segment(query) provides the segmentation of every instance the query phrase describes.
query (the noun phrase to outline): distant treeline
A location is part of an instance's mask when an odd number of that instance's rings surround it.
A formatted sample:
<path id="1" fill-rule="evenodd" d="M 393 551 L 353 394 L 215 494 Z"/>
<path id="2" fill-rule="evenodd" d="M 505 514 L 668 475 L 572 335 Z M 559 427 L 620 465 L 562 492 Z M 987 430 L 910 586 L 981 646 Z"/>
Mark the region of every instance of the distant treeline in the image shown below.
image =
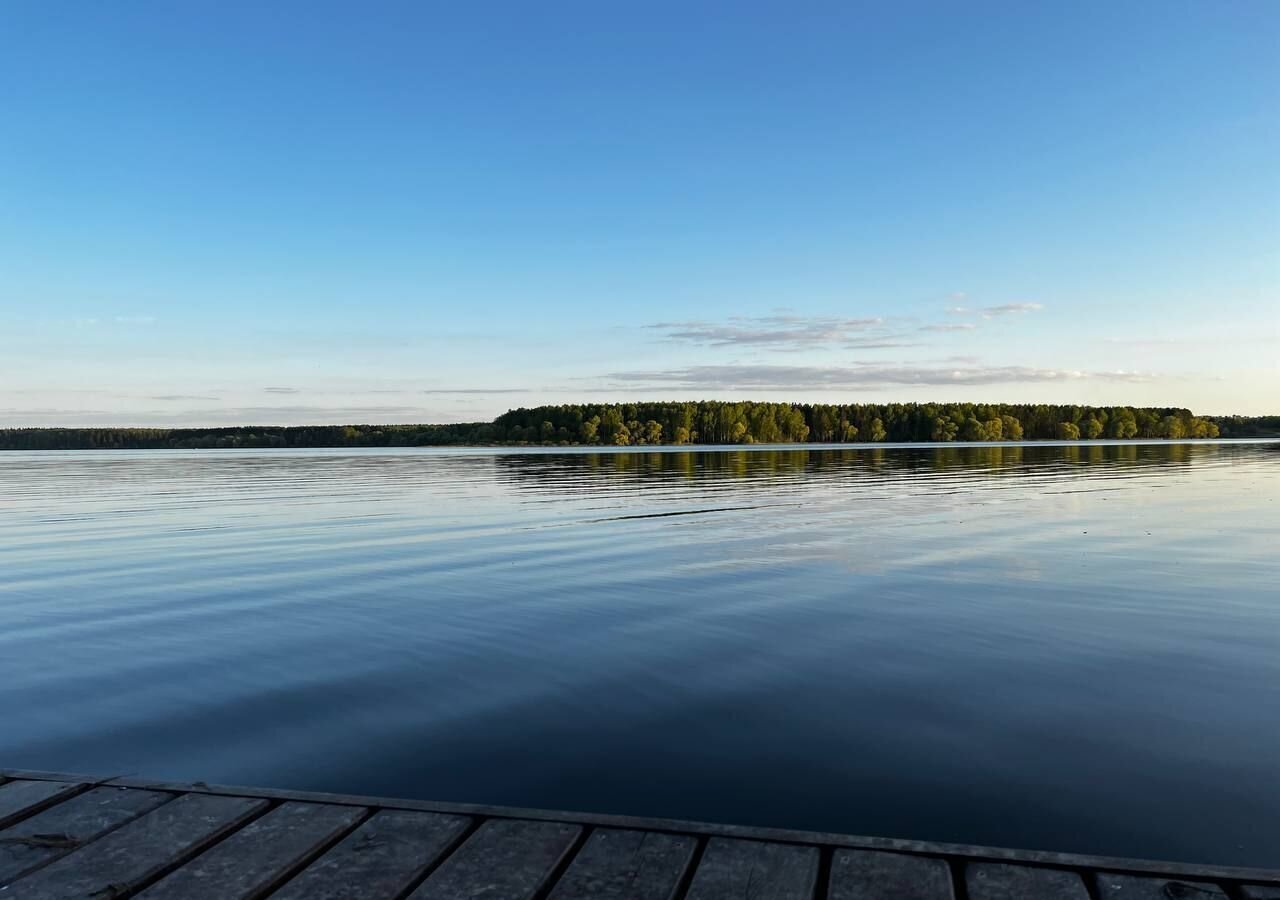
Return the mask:
<path id="1" fill-rule="evenodd" d="M 1258 437 L 1280 437 L 1280 415 L 1270 416 L 1244 417 L 1238 416 L 1213 417 L 1212 421 L 1218 425 L 1221 436 L 1235 438 Z"/>
<path id="2" fill-rule="evenodd" d="M 606 445 L 782 443 L 867 441 L 920 442 L 1120 438 L 1183 438 L 1219 436 L 1219 427 L 1211 420 L 1195 417 L 1186 409 L 1007 404 L 860 404 L 844 405 L 747 402 L 692 402 L 548 406 L 510 411 L 491 423 L 497 440 L 506 442 L 602 444 Z"/>
<path id="3" fill-rule="evenodd" d="M 1161 439 L 1280 436 L 1280 416 L 1198 418 L 1185 409 L 1015 404 L 856 404 L 846 405 L 703 401 L 623 404 L 575 404 L 511 410 L 491 422 L 442 425 L 384 425 L 194 428 L 37 428 L 0 430 L 0 450 L 327 447 L 366 446 L 551 445 L 645 445 L 864 442 L 921 442 L 1156 438 Z"/>
<path id="4" fill-rule="evenodd" d="M 488 423 L 450 425 L 403 425 L 299 426 L 290 427 L 258 426 L 195 428 L 33 428 L 0 430 L 0 450 L 138 449 L 338 447 L 357 446 L 445 446 L 477 443 L 475 433 Z"/>

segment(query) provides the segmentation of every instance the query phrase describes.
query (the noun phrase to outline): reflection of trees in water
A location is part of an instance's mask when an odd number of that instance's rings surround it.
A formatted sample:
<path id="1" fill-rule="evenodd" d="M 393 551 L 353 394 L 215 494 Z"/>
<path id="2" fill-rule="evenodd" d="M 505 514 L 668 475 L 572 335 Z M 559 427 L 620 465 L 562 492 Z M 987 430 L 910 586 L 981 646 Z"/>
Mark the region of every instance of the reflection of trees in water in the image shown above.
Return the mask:
<path id="1" fill-rule="evenodd" d="M 894 448 L 786 449 L 715 451 L 570 453 L 560 454 L 501 454 L 494 458 L 496 475 L 519 484 L 563 480 L 613 478 L 646 481 L 754 479 L 841 476 L 884 476 L 939 473 L 1044 471 L 1069 467 L 1108 468 L 1183 465 L 1221 452 L 1218 445 L 1160 444 L 1074 444 L 1059 446 L 995 445 Z"/>

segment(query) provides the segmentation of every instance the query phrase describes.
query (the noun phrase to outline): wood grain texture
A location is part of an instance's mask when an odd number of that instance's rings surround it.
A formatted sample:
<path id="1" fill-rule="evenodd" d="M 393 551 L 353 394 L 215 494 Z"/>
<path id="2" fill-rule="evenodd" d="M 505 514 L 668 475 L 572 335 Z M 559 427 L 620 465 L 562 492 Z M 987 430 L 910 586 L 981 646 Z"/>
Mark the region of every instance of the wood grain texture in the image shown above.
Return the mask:
<path id="1" fill-rule="evenodd" d="M 966 885 L 970 900 L 1089 900 L 1089 895 L 1085 883 L 1078 874 L 1069 871 L 1045 868 L 1037 868 L 999 863 L 970 863 L 965 870 Z"/>
<path id="2" fill-rule="evenodd" d="M 1159 878 L 1129 876 L 1110 873 L 1097 873 L 1096 880 L 1099 896 L 1103 900 L 1196 900 L 1224 900 L 1228 896 L 1216 885 L 1211 883 Z"/>
<path id="3" fill-rule="evenodd" d="M 552 892 L 550 900 L 672 900 L 691 862 L 697 843 L 693 837 L 628 830 L 598 829 L 591 834 Z"/>
<path id="4" fill-rule="evenodd" d="M 433 873 L 411 896 L 411 900 L 530 900 L 548 883 L 553 872 L 573 847 L 582 830 L 576 825 L 501 819 L 487 821 Z"/>
<path id="5" fill-rule="evenodd" d="M 0 827 L 4 827 L 70 796 L 82 787 L 81 784 L 47 781 L 12 780 L 0 786 Z"/>
<path id="6" fill-rule="evenodd" d="M 168 803 L 15 882 L 10 896 L 30 900 L 109 900 L 136 890 L 153 878 L 182 863 L 265 808 L 266 801 L 252 799 L 189 794 Z"/>
<path id="7" fill-rule="evenodd" d="M 52 807 L 28 817 L 0 832 L 0 885 L 6 884 L 78 848 L 84 844 L 148 812 L 173 798 L 170 793 L 109 787 L 99 787 L 61 802 Z"/>
<path id="8" fill-rule="evenodd" d="M 470 825 L 470 820 L 464 817 L 428 813 L 385 810 L 377 813 L 272 895 L 272 900 L 389 900 L 400 896 L 457 841 Z"/>
<path id="9" fill-rule="evenodd" d="M 818 848 L 721 838 L 714 838 L 709 841 L 695 873 L 687 895 L 688 900 L 809 900 L 813 897 L 817 880 L 819 857 Z"/>
<path id="10" fill-rule="evenodd" d="M 146 900 L 248 900 L 275 886 L 317 854 L 336 838 L 356 824 L 365 813 L 360 808 L 287 802 L 249 824 L 139 895 Z"/>
<path id="11" fill-rule="evenodd" d="M 468 900 L 628 900 L 811 899 L 816 893 L 828 900 L 892 897 L 902 900 L 955 900 L 950 893 L 966 887 L 969 899 L 1034 898 L 1079 900 L 1127 898 L 1162 900 L 1280 900 L 1280 870 L 1115 859 L 661 820 L 530 810 L 524 815 L 499 814 L 507 808 L 370 799 L 364 805 L 353 796 L 161 783 L 116 777 L 108 787 L 83 777 L 2 770 L 0 785 L 10 822 L 0 828 L 0 900 L 46 900 L 50 898 L 227 900 L 388 898 L 429 897 Z M 817 885 L 823 852 L 831 875 Z"/>
<path id="12" fill-rule="evenodd" d="M 1241 887 L 1240 892 L 1241 896 L 1247 900 L 1280 900 L 1280 884 L 1275 884 L 1271 885 L 1245 885 Z"/>
<path id="13" fill-rule="evenodd" d="M 144 789 L 323 803 L 450 814 L 479 818 L 493 817 L 575 823 L 584 826 L 679 833 L 705 837 L 729 837 L 752 840 L 948 857 L 960 863 L 969 860 L 996 861 L 1076 870 L 1123 871 L 1194 880 L 1225 880 L 1235 883 L 1280 884 L 1280 870 L 1275 867 L 1129 858 L 1046 850 L 1019 849 L 839 833 L 588 812 L 523 808 L 488 804 L 436 801 L 381 796 L 312 792 L 256 786 L 167 781 L 124 775 L 110 778 L 112 785 Z M 92 776 L 0 767 L 0 776 L 23 780 L 49 780 L 92 783 L 101 780 Z"/>
<path id="14" fill-rule="evenodd" d="M 950 871 L 946 860 L 875 851 L 839 850 L 833 854 L 828 893 L 829 900 L 955 900 Z"/>

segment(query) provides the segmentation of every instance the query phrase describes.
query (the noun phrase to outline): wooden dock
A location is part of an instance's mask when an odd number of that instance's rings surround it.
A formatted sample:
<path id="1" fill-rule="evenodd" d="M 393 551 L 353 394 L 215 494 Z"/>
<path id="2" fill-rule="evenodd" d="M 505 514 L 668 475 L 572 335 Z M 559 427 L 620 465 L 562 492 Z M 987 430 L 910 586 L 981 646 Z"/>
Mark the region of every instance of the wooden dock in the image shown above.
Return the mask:
<path id="1" fill-rule="evenodd" d="M 268 897 L 284 900 L 716 900 L 1174 900 L 1280 900 L 1280 870 L 1230 868 L 649 819 L 209 785 L 151 782 L 128 777 L 100 778 L 0 769 L 0 900 L 251 900 Z"/>

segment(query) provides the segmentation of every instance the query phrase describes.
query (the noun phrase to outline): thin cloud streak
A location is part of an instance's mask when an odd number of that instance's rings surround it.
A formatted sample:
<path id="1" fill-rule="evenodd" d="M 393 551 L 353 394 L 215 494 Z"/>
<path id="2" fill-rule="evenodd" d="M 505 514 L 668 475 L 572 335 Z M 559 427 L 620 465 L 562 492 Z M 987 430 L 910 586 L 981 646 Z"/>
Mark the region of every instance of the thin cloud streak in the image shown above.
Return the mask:
<path id="1" fill-rule="evenodd" d="M 951 368 L 873 365 L 842 367 L 753 365 L 718 365 L 647 371 L 615 372 L 606 377 L 624 384 L 644 384 L 655 389 L 675 387 L 693 389 L 749 389 L 767 391 L 836 390 L 890 386 L 946 386 L 1053 383 L 1091 381 L 1130 383 L 1148 382 L 1159 376 L 1144 373 L 1124 371 L 1105 372 L 1049 369 L 1015 366 L 964 366 Z"/>
<path id="2" fill-rule="evenodd" d="M 275 407 L 226 407 L 174 410 L 148 409 L 125 412 L 84 409 L 38 408 L 0 408 L 0 427 L 179 427 L 270 426 L 354 424 L 439 423 L 485 420 L 492 417 L 487 415 L 458 415 L 458 411 L 408 406 L 279 406 Z"/>
<path id="3" fill-rule="evenodd" d="M 993 318 L 998 316 L 1023 314 L 1029 312 L 1043 310 L 1043 304 L 1032 302 L 1020 302 L 984 307 L 979 311 L 984 318 Z"/>
<path id="4" fill-rule="evenodd" d="M 756 346 L 766 349 L 785 349 L 808 348 L 865 340 L 864 333 L 881 328 L 885 321 L 879 317 L 851 318 L 775 315 L 760 317 L 733 317 L 723 323 L 700 321 L 664 322 L 645 327 L 665 333 L 664 339 L 671 342 L 716 347 Z M 889 336 L 881 333 L 877 339 L 882 342 Z"/>
<path id="5" fill-rule="evenodd" d="M 483 395 L 506 394 L 520 394 L 533 393 L 533 389 L 523 388 L 506 388 L 484 389 L 478 388 L 474 389 L 423 389 L 419 393 L 429 395 Z"/>
<path id="6" fill-rule="evenodd" d="M 977 315 L 985 319 L 1011 315 L 1019 315 L 1044 309 L 1044 305 L 1037 302 L 1016 302 L 982 307 L 951 306 L 945 309 L 946 314 L 961 317 Z"/>

